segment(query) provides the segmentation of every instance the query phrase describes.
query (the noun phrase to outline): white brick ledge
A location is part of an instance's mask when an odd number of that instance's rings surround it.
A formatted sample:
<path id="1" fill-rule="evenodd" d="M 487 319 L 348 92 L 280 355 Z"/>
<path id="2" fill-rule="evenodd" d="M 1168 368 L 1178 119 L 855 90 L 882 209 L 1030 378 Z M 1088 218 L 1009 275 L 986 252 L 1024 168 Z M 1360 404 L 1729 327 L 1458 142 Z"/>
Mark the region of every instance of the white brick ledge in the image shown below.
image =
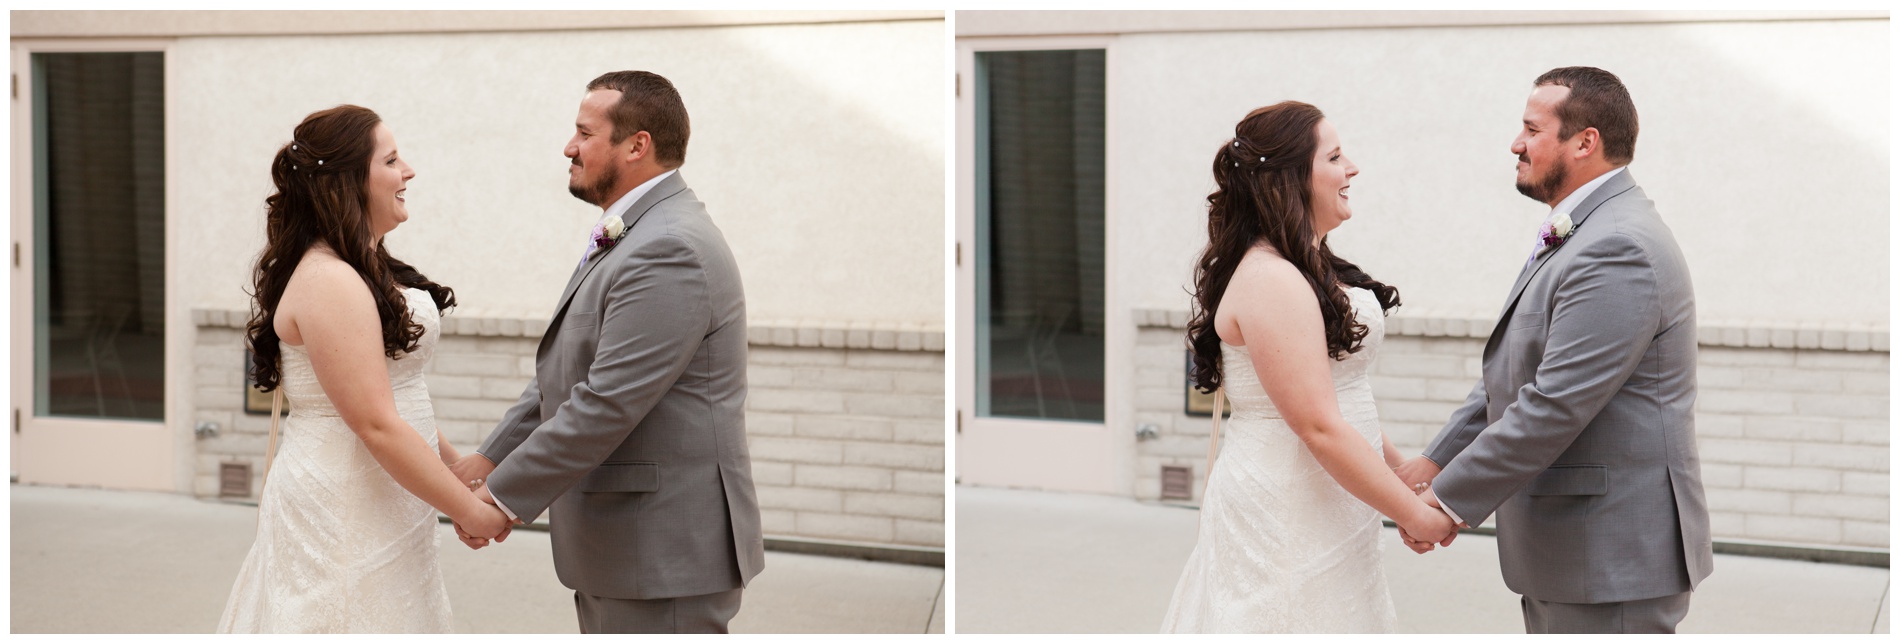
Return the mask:
<path id="1" fill-rule="evenodd" d="M 1812 349 L 1857 352 L 1889 352 L 1889 328 L 1884 325 L 1831 322 L 1789 322 L 1716 320 L 1698 324 L 1698 342 L 1704 346 L 1747 348 Z M 1387 333 L 1404 336 L 1487 338 L 1496 321 L 1494 317 L 1471 317 L 1416 309 L 1409 311 L 1402 308 L 1402 312 L 1387 319 Z M 1137 327 L 1186 329 L 1190 317 L 1187 310 L 1135 309 L 1133 317 Z"/>
<path id="2" fill-rule="evenodd" d="M 886 322 L 851 322 L 800 320 L 755 320 L 748 325 L 748 344 L 759 346 L 867 349 L 902 351 L 942 352 L 945 348 L 945 333 L 942 327 L 916 323 Z M 458 309 L 442 319 L 442 328 L 445 335 L 538 338 L 546 328 L 549 319 Z M 193 324 L 198 327 L 230 328 L 243 329 L 249 318 L 249 312 L 241 310 L 194 308 L 191 313 Z"/>
<path id="3" fill-rule="evenodd" d="M 842 348 L 942 352 L 945 348 L 945 333 L 942 327 L 913 323 L 873 322 L 786 321 L 761 320 L 752 322 L 748 329 L 749 344 L 763 346 Z"/>

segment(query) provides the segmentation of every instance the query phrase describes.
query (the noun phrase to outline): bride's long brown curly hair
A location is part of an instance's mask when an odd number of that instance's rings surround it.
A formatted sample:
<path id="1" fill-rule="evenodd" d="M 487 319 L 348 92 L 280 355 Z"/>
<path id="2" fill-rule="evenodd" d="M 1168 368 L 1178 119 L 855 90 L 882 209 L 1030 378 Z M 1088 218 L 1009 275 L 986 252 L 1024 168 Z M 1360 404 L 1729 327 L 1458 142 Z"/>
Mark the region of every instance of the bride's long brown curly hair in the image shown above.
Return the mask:
<path id="1" fill-rule="evenodd" d="M 310 114 L 295 128 L 292 141 L 283 145 L 273 159 L 270 172 L 276 191 L 266 198 L 266 244 L 253 270 L 253 311 L 246 329 L 246 341 L 252 353 L 248 371 L 255 385 L 268 392 L 281 383 L 279 338 L 274 326 L 274 316 L 288 282 L 306 252 L 320 242 L 355 269 L 369 289 L 380 317 L 385 354 L 393 359 L 415 349 L 424 329 L 412 319 L 401 289 L 411 287 L 427 291 L 440 311 L 456 306 L 453 289 L 431 281 L 415 268 L 389 255 L 382 241 L 371 232 L 366 184 L 374 146 L 374 132 L 381 119 L 373 110 L 353 105 L 343 105 Z"/>
<path id="2" fill-rule="evenodd" d="M 1357 323 L 1349 298 L 1336 286 L 1341 284 L 1368 289 L 1375 294 L 1384 312 L 1401 305 L 1397 289 L 1379 282 L 1352 263 L 1333 254 L 1323 237 L 1315 244 L 1316 233 L 1309 208 L 1312 166 L 1318 145 L 1317 125 L 1325 118 L 1319 109 L 1303 102 L 1287 101 L 1252 111 L 1236 125 L 1234 138 L 1223 143 L 1212 164 L 1217 190 L 1208 196 L 1208 240 L 1195 269 L 1194 311 L 1186 335 L 1193 354 L 1191 376 L 1197 389 L 1211 393 L 1222 385 L 1220 340 L 1215 330 L 1215 315 L 1238 263 L 1253 246 L 1264 243 L 1292 263 L 1306 279 L 1321 307 L 1329 356 L 1338 361 L 1359 350 L 1368 327 Z"/>

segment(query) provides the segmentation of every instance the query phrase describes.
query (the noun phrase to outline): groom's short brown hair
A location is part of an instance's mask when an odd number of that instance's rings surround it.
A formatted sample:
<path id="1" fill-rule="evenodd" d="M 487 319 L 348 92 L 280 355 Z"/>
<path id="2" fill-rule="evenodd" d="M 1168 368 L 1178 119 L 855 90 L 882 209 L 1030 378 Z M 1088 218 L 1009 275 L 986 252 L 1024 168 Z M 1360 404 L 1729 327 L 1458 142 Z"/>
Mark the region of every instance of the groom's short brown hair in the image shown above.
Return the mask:
<path id="1" fill-rule="evenodd" d="M 1586 128 L 1595 127 L 1601 136 L 1605 159 L 1615 165 L 1626 165 L 1632 160 L 1638 131 L 1637 112 L 1626 88 L 1614 74 L 1598 68 L 1578 66 L 1553 69 L 1538 77 L 1533 86 L 1556 85 L 1570 88 L 1569 96 L 1557 107 L 1556 113 L 1561 122 L 1558 134 L 1560 139 L 1567 139 Z"/>
<path id="2" fill-rule="evenodd" d="M 653 142 L 655 159 L 664 167 L 676 168 L 683 164 L 690 131 L 688 115 L 678 92 L 668 80 L 659 75 L 643 71 L 616 71 L 601 75 L 587 85 L 588 90 L 614 90 L 623 93 L 610 112 L 613 131 L 609 140 L 618 143 L 640 131 L 647 131 Z"/>

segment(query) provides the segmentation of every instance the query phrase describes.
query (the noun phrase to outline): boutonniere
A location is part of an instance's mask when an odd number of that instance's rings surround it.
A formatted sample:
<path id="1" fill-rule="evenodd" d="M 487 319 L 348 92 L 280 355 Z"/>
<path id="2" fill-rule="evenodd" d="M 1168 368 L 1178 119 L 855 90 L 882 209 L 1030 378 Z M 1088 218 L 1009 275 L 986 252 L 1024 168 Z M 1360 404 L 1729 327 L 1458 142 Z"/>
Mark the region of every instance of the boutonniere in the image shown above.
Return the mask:
<path id="1" fill-rule="evenodd" d="M 619 216 L 611 216 L 596 224 L 592 232 L 592 241 L 596 251 L 591 256 L 596 256 L 612 247 L 626 233 L 624 223 Z"/>
<path id="2" fill-rule="evenodd" d="M 1561 213 L 1545 223 L 1540 232 L 1540 241 L 1546 249 L 1554 248 L 1559 245 L 1574 232 L 1574 224 L 1567 214 Z"/>

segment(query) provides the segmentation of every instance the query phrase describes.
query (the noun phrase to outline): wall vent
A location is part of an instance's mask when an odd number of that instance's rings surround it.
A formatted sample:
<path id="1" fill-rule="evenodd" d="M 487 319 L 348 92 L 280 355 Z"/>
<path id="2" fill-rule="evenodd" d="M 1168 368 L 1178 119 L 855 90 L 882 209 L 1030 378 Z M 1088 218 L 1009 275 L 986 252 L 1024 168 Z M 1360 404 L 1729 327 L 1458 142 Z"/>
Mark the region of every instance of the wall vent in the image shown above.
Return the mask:
<path id="1" fill-rule="evenodd" d="M 251 465 L 246 463 L 225 462 L 220 464 L 219 477 L 220 482 L 219 497 L 230 497 L 247 498 L 251 496 Z"/>
<path id="2" fill-rule="evenodd" d="M 1161 469 L 1161 500 L 1192 500 L 1192 468 L 1184 466 L 1173 466 L 1163 465 Z"/>

